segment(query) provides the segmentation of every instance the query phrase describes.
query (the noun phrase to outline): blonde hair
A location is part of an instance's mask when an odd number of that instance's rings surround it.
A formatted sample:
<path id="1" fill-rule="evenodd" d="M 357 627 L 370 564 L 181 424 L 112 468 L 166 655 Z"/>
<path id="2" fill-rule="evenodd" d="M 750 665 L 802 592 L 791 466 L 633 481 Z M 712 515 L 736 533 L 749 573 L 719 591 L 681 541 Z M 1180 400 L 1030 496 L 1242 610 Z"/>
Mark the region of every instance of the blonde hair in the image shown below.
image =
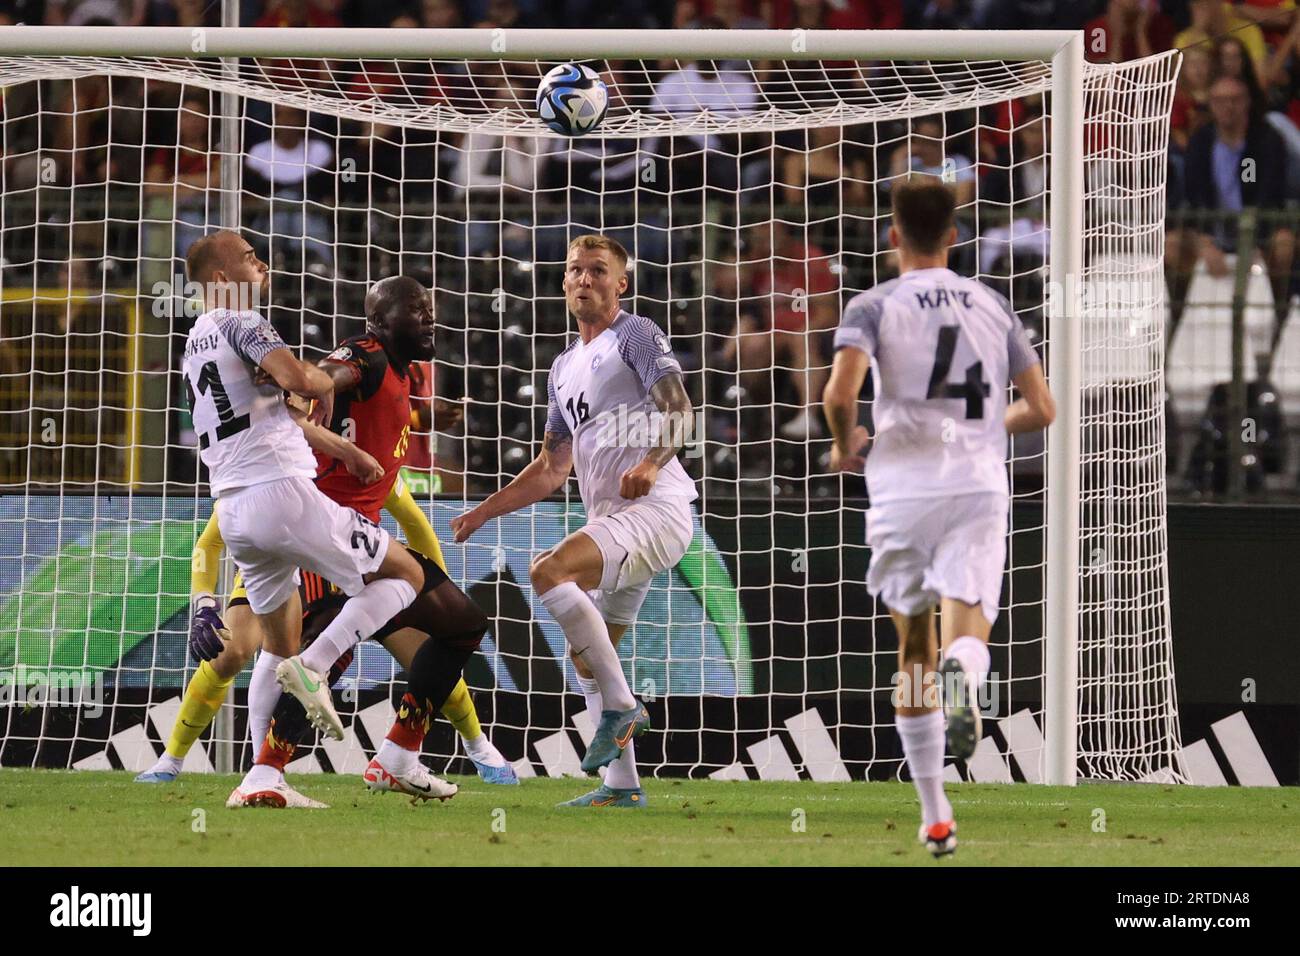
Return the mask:
<path id="1" fill-rule="evenodd" d="M 570 254 L 576 247 L 585 251 L 598 250 L 605 250 L 610 252 L 618 261 L 621 268 L 626 269 L 629 257 L 625 248 L 616 239 L 597 234 L 584 234 L 573 239 L 567 248 Z"/>

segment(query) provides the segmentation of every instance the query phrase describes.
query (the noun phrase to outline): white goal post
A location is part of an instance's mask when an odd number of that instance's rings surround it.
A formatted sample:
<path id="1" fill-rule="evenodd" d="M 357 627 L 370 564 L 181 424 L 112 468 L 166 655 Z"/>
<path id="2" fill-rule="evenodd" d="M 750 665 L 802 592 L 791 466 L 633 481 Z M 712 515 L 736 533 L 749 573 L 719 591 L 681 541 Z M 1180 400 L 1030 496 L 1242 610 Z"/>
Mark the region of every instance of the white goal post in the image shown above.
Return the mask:
<path id="1" fill-rule="evenodd" d="M 667 117 L 639 108 L 614 109 L 590 139 L 712 136 L 901 120 L 962 108 L 979 110 L 1016 97 L 1041 94 L 1045 101 L 1048 247 L 1044 301 L 1047 376 L 1059 411 L 1041 459 L 1045 488 L 1041 639 L 1042 763 L 1035 772 L 1021 765 L 1023 779 L 1073 786 L 1082 762 L 1086 777 L 1182 780 L 1170 644 L 1163 485 L 1146 487 L 1149 471 L 1163 479 L 1163 288 L 1157 289 L 1162 248 L 1165 133 L 1157 118 L 1168 111 L 1178 56 L 1098 67 L 1085 62 L 1083 33 L 1071 31 L 452 30 L 0 27 L 0 83 L 7 85 L 92 75 L 178 82 L 224 95 L 228 131 L 237 132 L 239 98 L 253 98 L 355 121 L 439 131 L 552 138 L 518 102 L 497 103 L 482 93 L 474 66 L 502 61 L 524 64 L 532 75 L 564 60 L 784 63 L 796 71 L 811 63 L 850 63 L 814 95 L 803 96 L 794 71 L 789 104 L 736 116 L 707 110 Z M 347 95 L 331 72 L 333 61 L 465 61 L 481 106 L 475 110 L 453 103 L 393 105 Z M 1130 406 L 1114 412 L 1116 388 L 1141 412 L 1141 463 L 1114 433 Z M 1129 114 L 1133 127 L 1098 145 L 1084 128 Z M 0 483 L 0 496 L 35 494 L 30 464 L 24 481 Z M 1093 292 L 1089 283 L 1129 278 L 1141 291 Z M 1090 187 L 1086 163 L 1111 169 Z M 685 299 L 706 309 L 709 295 L 692 291 Z M 668 269 L 674 265 L 676 238 L 668 236 Z M 1090 415 L 1098 440 L 1083 437 Z M 1095 583 L 1081 600 L 1081 575 Z M 1116 344 L 1115 328 L 1127 329 L 1128 338 Z M 1128 481 L 1142 481 L 1128 502 Z"/>

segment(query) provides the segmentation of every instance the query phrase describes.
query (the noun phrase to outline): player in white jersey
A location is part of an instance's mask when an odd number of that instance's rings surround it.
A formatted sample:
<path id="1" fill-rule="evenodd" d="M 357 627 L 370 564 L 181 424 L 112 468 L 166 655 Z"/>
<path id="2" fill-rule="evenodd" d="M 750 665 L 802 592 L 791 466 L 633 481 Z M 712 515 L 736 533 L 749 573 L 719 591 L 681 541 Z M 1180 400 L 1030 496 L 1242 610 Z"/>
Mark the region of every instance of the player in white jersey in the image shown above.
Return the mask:
<path id="1" fill-rule="evenodd" d="M 331 376 L 294 356 L 271 325 L 253 307 L 269 286 L 268 268 L 238 233 L 222 230 L 196 241 L 187 252 L 187 273 L 204 291 L 205 312 L 194 322 L 184 349 L 183 368 L 203 464 L 207 467 L 218 522 L 228 550 L 240 570 L 250 607 L 262 624 L 266 652 L 285 658 L 276 669 L 276 680 L 303 703 L 312 722 L 340 740 L 343 733 L 324 675 L 304 666 L 298 655 L 303 615 L 298 590 L 300 566 L 336 583 L 350 598 L 318 639 L 348 646 L 372 634 L 413 601 L 424 580 L 420 564 L 380 526 L 329 499 L 315 487 L 316 461 L 283 399 L 286 391 L 317 401 L 311 420 L 329 423 L 334 385 Z M 259 367 L 275 384 L 257 384 Z M 196 608 L 196 614 L 216 615 L 215 608 Z"/>
<path id="2" fill-rule="evenodd" d="M 864 462 L 869 499 L 866 540 L 871 552 L 867 587 L 887 606 L 900 638 L 896 720 L 904 752 L 921 803 L 922 839 L 935 857 L 954 852 L 956 841 L 952 807 L 943 792 L 945 714 L 938 709 L 936 681 L 943 684 L 943 708 L 947 711 L 946 747 L 960 759 L 969 759 L 982 734 L 976 693 L 990 670 L 987 642 L 997 616 L 1010 498 L 1006 471 L 1007 434 L 1038 430 L 1050 424 L 1056 414 L 1040 365 L 1024 329 L 1005 299 L 977 281 L 954 274 L 947 267 L 949 246 L 956 240 L 952 191 L 936 180 L 907 182 L 894 188 L 890 241 L 899 250 L 900 276 L 857 296 L 848 303 L 836 335 L 836 356 L 823 398 L 834 441 L 832 470 L 857 471 L 863 468 L 867 431 L 856 424 L 858 396 L 872 361 L 876 369 L 872 449 Z M 935 605 L 939 605 L 943 665 L 936 674 Z M 1007 382 L 1014 382 L 1022 397 L 1007 405 Z"/>
<path id="3" fill-rule="evenodd" d="M 632 738 L 649 727 L 649 714 L 631 692 L 617 653 L 619 640 L 636 617 L 656 573 L 676 566 L 693 539 L 695 487 L 675 455 L 689 438 L 693 413 L 678 363 L 663 332 L 650 320 L 621 310 L 618 297 L 627 289 L 627 253 L 618 242 L 602 236 L 579 236 L 569 247 L 563 285 L 568 309 L 578 321 L 579 337 L 554 361 L 548 379 L 549 407 L 542 453 L 509 484 L 452 523 L 457 543 L 465 540 L 486 521 L 540 501 L 561 488 L 574 468 L 588 519 L 584 527 L 535 557 L 529 573 L 539 600 L 562 626 L 596 732 L 581 765 L 589 773 L 609 764 L 603 785 L 561 807 L 642 807 L 647 800 L 637 775 Z"/>

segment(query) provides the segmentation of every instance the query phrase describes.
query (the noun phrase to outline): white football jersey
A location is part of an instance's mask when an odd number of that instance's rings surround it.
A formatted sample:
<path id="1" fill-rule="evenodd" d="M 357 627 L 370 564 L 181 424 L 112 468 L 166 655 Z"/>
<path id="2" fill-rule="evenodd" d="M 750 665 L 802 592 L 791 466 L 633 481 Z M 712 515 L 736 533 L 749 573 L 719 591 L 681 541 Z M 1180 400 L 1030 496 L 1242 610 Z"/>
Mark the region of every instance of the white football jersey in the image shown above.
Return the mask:
<path id="1" fill-rule="evenodd" d="M 279 385 L 255 386 L 252 379 L 263 358 L 275 349 L 287 347 L 270 323 L 256 312 L 215 309 L 200 315 L 187 337 L 182 367 L 202 460 L 208 469 L 211 492 L 214 497 L 252 485 L 292 477 L 315 478 L 315 459 L 301 429 L 291 418 Z"/>
<path id="2" fill-rule="evenodd" d="M 1007 437 L 1004 420 L 1008 382 L 1038 361 L 1023 326 L 1004 297 L 975 280 L 958 275 L 945 267 L 911 271 L 858 295 L 848 303 L 835 336 L 835 347 L 854 347 L 870 355 L 875 372 L 874 434 L 864 470 L 872 506 L 895 499 L 943 497 L 974 492 L 1009 493 L 1006 465 Z"/>
<path id="3" fill-rule="evenodd" d="M 586 345 L 578 338 L 555 359 L 548 377 L 549 404 L 546 431 L 573 437 L 573 460 L 582 499 L 590 518 L 612 513 L 634 503 L 620 495 L 621 474 L 641 461 L 657 440 L 661 415 L 648 393 L 660 379 L 682 371 L 664 333 L 650 320 L 621 310 L 611 326 Z M 647 498 L 697 498 L 696 488 L 676 457 L 663 466 Z"/>

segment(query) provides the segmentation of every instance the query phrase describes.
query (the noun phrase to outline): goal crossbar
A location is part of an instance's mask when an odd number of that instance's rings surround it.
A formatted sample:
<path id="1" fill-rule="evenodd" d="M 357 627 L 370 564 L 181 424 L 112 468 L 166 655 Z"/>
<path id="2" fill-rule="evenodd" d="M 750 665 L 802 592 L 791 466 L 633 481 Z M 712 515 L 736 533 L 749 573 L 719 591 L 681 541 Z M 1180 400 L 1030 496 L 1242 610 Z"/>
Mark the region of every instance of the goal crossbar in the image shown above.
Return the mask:
<path id="1" fill-rule="evenodd" d="M 124 27 L 10 27 L 0 27 L 0 55 L 58 56 L 271 57 L 285 56 L 490 59 L 513 60 L 588 58 L 596 51 L 605 58 L 733 58 L 785 60 L 876 59 L 923 61 L 966 60 L 1049 60 L 1083 37 L 1078 31 L 980 31 L 696 30 L 412 29 L 408 30 L 323 28 L 306 30 L 242 27 L 162 27 L 143 29 Z"/>

